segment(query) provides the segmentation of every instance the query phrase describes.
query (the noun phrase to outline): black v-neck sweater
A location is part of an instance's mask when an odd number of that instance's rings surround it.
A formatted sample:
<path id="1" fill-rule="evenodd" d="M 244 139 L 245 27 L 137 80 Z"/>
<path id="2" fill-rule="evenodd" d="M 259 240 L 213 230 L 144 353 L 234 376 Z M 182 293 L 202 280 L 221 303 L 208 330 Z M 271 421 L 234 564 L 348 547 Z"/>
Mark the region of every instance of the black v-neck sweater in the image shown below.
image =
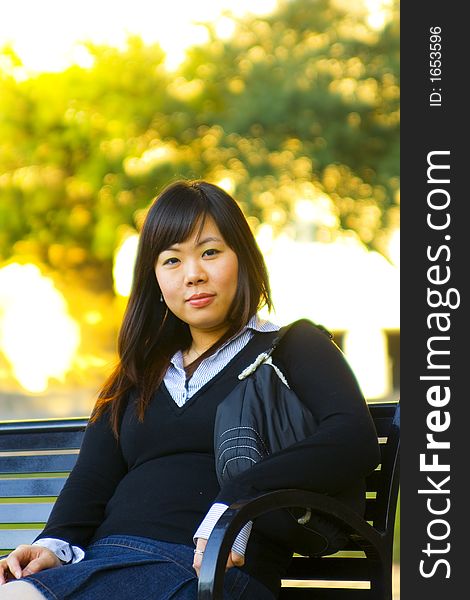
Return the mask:
<path id="1" fill-rule="evenodd" d="M 85 548 L 91 541 L 113 534 L 144 536 L 170 542 L 192 545 L 192 536 L 214 501 L 229 503 L 259 491 L 280 488 L 304 488 L 337 496 L 359 511 L 363 509 L 363 479 L 379 462 L 376 433 L 366 405 L 353 375 L 341 353 L 326 335 L 307 321 L 303 321 L 290 331 L 273 355 L 273 360 L 285 374 L 291 387 L 311 410 L 318 424 L 318 430 L 313 436 L 260 462 L 220 489 L 214 468 L 213 429 L 217 407 L 238 382 L 238 374 L 268 347 L 276 332 L 256 333 L 247 345 L 209 382 L 182 407 L 178 407 L 162 383 L 148 407 L 143 424 L 138 421 L 132 395 L 122 419 L 119 444 L 114 438 L 106 416 L 87 427 L 77 463 L 60 494 L 45 528 L 38 539 L 51 536 Z M 254 530 L 250 538 L 246 558 L 246 569 L 275 592 L 290 555 Z"/>

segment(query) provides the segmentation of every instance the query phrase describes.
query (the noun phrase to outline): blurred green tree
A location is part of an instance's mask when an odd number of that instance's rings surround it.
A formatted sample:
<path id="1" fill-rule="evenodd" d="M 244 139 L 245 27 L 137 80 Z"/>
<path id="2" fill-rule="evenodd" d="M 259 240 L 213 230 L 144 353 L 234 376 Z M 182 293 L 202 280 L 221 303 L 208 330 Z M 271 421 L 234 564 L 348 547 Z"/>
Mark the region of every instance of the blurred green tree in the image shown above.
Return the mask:
<path id="1" fill-rule="evenodd" d="M 364 14 L 352 15 L 335 0 L 285 0 L 273 16 L 240 19 L 230 40 L 219 40 L 213 25 L 207 24 L 210 42 L 191 49 L 184 64 L 173 74 L 164 69 L 164 54 L 158 45 L 146 45 L 137 37 L 129 38 L 126 50 L 87 44 L 95 63 L 88 69 L 74 66 L 60 73 L 46 73 L 25 79 L 16 76 L 21 62 L 10 48 L 4 48 L 0 55 L 0 260 L 15 256 L 32 257 L 60 272 L 72 272 L 92 289 L 112 290 L 111 265 L 113 254 L 126 228 L 137 227 L 143 210 L 161 186 L 178 177 L 200 177 L 228 184 L 255 226 L 269 222 L 275 231 L 287 226 L 295 217 L 298 199 L 323 206 L 327 217 L 315 217 L 332 236 L 337 228 L 354 230 L 364 243 L 385 253 L 389 232 L 397 225 L 399 166 L 399 30 L 397 14 L 383 29 L 374 30 L 366 24 Z"/>
<path id="2" fill-rule="evenodd" d="M 399 169 L 399 34 L 398 5 L 394 5 L 395 15 L 383 29 L 375 30 L 365 24 L 364 14 L 352 15 L 348 7 L 344 10 L 332 0 L 291 0 L 283 3 L 279 11 L 268 17 L 240 21 L 232 39 L 222 45 L 214 29 L 208 25 L 212 43 L 193 49 L 182 71 L 184 81 L 205 83 L 197 100 L 192 97 L 186 104 L 188 110 L 196 111 L 195 122 L 208 125 L 217 141 L 204 167 L 209 170 L 238 172 L 236 179 L 238 198 L 246 200 L 248 210 L 262 221 L 271 223 L 273 214 L 278 227 L 283 227 L 292 218 L 292 199 L 299 196 L 299 182 L 315 183 L 310 195 L 326 194 L 334 201 L 341 228 L 355 230 L 366 245 L 385 252 L 383 231 L 397 225 Z"/>

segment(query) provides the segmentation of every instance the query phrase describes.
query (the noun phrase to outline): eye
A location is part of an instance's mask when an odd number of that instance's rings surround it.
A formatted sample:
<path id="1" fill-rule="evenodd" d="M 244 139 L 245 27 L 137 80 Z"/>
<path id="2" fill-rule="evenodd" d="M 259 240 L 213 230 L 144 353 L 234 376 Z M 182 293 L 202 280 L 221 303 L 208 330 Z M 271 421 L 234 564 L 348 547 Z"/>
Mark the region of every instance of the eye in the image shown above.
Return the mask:
<path id="1" fill-rule="evenodd" d="M 175 257 L 171 257 L 166 259 L 165 259 L 162 264 L 165 265 L 174 265 L 178 263 L 179 261 L 179 259 Z"/>
<path id="2" fill-rule="evenodd" d="M 203 252 L 203 256 L 207 256 L 210 257 L 215 256 L 220 253 L 220 250 L 218 250 L 214 248 L 210 249 L 208 249 Z"/>

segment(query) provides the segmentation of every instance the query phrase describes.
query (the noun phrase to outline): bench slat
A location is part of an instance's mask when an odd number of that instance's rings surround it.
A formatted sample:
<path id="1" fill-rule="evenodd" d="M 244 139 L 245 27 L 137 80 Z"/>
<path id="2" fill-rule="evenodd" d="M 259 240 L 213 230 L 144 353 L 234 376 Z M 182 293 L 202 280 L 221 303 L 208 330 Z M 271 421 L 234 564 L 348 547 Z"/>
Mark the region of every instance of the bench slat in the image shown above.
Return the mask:
<path id="1" fill-rule="evenodd" d="M 25 433 L 10 433 L 6 434 L 0 431 L 0 451 L 15 451 L 69 449 L 79 449 L 83 436 L 83 431 L 73 431 L 69 432 L 65 431 L 53 432 L 46 431 L 46 432 L 37 431 L 31 434 Z"/>
<path id="2" fill-rule="evenodd" d="M 371 521 L 373 522 L 376 517 L 376 514 L 377 502 L 375 498 L 367 498 L 366 501 L 365 516 L 365 520 L 367 521 Z"/>
<path id="3" fill-rule="evenodd" d="M 376 492 L 379 488 L 381 483 L 382 477 L 380 470 L 376 470 L 371 473 L 366 479 L 366 490 L 369 492 Z"/>
<path id="4" fill-rule="evenodd" d="M 3 523 L 46 523 L 53 506 L 53 502 L 35 503 L 26 503 L 22 503 L 0 504 L 0 522 Z"/>
<path id="5" fill-rule="evenodd" d="M 393 418 L 394 416 L 396 407 L 398 403 L 397 401 L 385 402 L 374 402 L 370 401 L 372 402 L 368 402 L 368 407 L 374 420 L 382 418 Z"/>
<path id="6" fill-rule="evenodd" d="M 379 418 L 374 420 L 375 428 L 376 426 L 377 436 L 380 437 L 387 437 L 390 430 L 391 425 L 393 419 L 391 418 L 385 417 L 387 418 Z"/>
<path id="7" fill-rule="evenodd" d="M 65 484 L 66 478 L 62 477 L 52 478 L 39 478 L 29 479 L 25 478 L 13 479 L 0 479 L 0 497 L 8 498 L 9 497 L 40 497 L 57 496 Z"/>
<path id="8" fill-rule="evenodd" d="M 81 431 L 85 429 L 88 421 L 88 417 L 68 417 L 63 419 L 59 418 L 11 421 L 0 421 L 0 435 L 9 435 L 15 433 L 25 433 L 29 435 L 36 433 L 51 432 L 68 432 Z"/>
<path id="9" fill-rule="evenodd" d="M 332 580 L 345 581 L 362 579 L 366 582 L 369 578 L 369 569 L 366 557 L 344 557 L 340 558 L 333 555 L 319 558 L 296 557 L 289 566 L 288 575 L 288 580 Z"/>
<path id="10" fill-rule="evenodd" d="M 381 457 L 381 464 L 383 464 L 384 458 L 385 456 L 388 452 L 386 444 L 379 444 L 379 449 Z"/>
<path id="11" fill-rule="evenodd" d="M 76 462 L 78 454 L 65 454 L 49 455 L 16 456 L 0 456 L 0 474 L 27 473 L 68 472 L 72 469 Z"/>
<path id="12" fill-rule="evenodd" d="M 1 530 L 0 528 L 0 548 L 3 550 L 11 550 L 15 548 L 20 544 L 30 544 L 40 533 L 43 529 L 17 529 Z"/>
<path id="13" fill-rule="evenodd" d="M 279 600 L 335 600 L 371 600 L 370 590 L 366 589 L 350 589 L 322 588 L 306 588 L 292 587 L 293 588 L 282 587 Z"/>

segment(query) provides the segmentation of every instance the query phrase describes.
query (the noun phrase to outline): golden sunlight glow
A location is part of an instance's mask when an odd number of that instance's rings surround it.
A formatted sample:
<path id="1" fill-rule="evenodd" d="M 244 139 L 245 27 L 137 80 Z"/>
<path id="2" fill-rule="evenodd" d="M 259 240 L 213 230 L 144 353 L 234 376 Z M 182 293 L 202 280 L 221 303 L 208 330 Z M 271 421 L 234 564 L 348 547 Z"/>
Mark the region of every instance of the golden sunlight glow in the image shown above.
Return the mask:
<path id="1" fill-rule="evenodd" d="M 395 266 L 400 266 L 400 229 L 395 229 L 391 235 L 388 245 L 388 255 Z"/>
<path id="2" fill-rule="evenodd" d="M 345 331 L 345 355 L 352 366 L 365 396 L 369 398 L 379 397 L 391 392 L 391 377 L 387 369 L 388 359 L 385 345 L 385 330 L 399 330 L 399 270 L 376 252 L 368 251 L 355 237 L 344 235 L 334 243 L 302 242 L 291 239 L 286 235 L 270 240 L 268 231 L 264 231 L 258 240 L 264 253 L 270 277 L 272 295 L 275 309 L 274 320 L 282 325 L 303 317 L 308 318 L 332 330 Z M 265 318 L 269 316 L 264 309 L 262 313 Z"/>
<path id="3" fill-rule="evenodd" d="M 83 0 L 73 3 L 60 0 L 5 0 L 2 4 L 2 17 L 0 21 L 0 45 L 11 43 L 28 71 L 61 71 L 71 64 L 78 64 L 84 67 L 92 66 L 92 59 L 83 44 L 87 40 L 120 48 L 124 47 L 128 35 L 140 35 L 145 43 L 159 43 L 165 53 L 165 66 L 170 70 L 176 69 L 185 58 L 187 48 L 208 41 L 208 32 L 202 23 L 213 22 L 218 36 L 223 40 L 233 34 L 235 25 L 230 16 L 240 17 L 247 13 L 268 14 L 277 8 L 277 0 L 259 0 L 255 3 L 250 0 L 176 0 L 160 3 L 153 0 L 98 0 Z"/>
<path id="4" fill-rule="evenodd" d="M 186 57 L 186 49 L 192 46 L 203 44 L 209 40 L 209 36 L 206 27 L 195 25 L 191 23 L 183 23 L 177 27 L 179 35 L 175 35 L 175 28 L 170 27 L 160 32 L 157 40 L 160 45 L 165 53 L 165 65 L 168 70 L 176 70 Z M 174 13 L 173 18 L 176 23 L 178 20 L 178 15 Z M 168 11 L 172 4 L 167 4 L 165 10 Z"/>
<path id="5" fill-rule="evenodd" d="M 334 205 L 329 196 L 322 194 L 324 195 L 319 195 L 314 199 L 300 199 L 295 202 L 295 213 L 299 220 L 304 223 L 312 223 L 324 225 L 328 227 L 336 227 L 338 219 L 334 213 Z"/>
<path id="6" fill-rule="evenodd" d="M 31 264 L 22 265 L 13 262 L 0 270 L 0 347 L 5 357 L 11 366 L 13 375 L 23 388 L 31 392 L 39 393 L 46 390 L 50 377 L 62 380 L 72 365 L 72 361 L 80 343 L 80 332 L 78 324 L 70 317 L 64 297 L 55 287 L 52 280 L 42 275 L 38 267 Z"/>
<path id="7" fill-rule="evenodd" d="M 361 387 L 364 396 L 370 399 L 383 397 L 391 392 L 391 373 L 388 368 L 387 339 L 384 331 L 376 327 L 364 325 L 346 332 L 344 339 L 344 353 Z"/>
<path id="8" fill-rule="evenodd" d="M 143 153 L 140 157 L 127 157 L 124 161 L 124 171 L 130 176 L 137 176 L 146 174 L 162 163 L 169 162 L 177 153 L 175 145 L 168 143 L 167 144 L 159 143 L 154 145 Z"/>
<path id="9" fill-rule="evenodd" d="M 273 229 L 271 225 L 267 223 L 262 223 L 258 228 L 256 235 L 256 239 L 257 243 L 260 248 L 263 255 L 268 255 L 269 252 L 271 252 L 274 241 L 274 234 Z"/>
<path id="10" fill-rule="evenodd" d="M 218 38 L 223 39 L 229 39 L 234 33 L 236 28 L 236 24 L 234 20 L 227 17 L 220 17 L 215 24 L 215 30 Z"/>
<path id="11" fill-rule="evenodd" d="M 356 0 L 352 2 L 349 0 L 331 0 L 335 6 L 348 12 L 357 15 L 364 16 L 366 22 L 370 29 L 378 31 L 384 27 L 392 18 L 393 6 L 394 0 Z"/>
<path id="12" fill-rule="evenodd" d="M 378 30 L 383 28 L 390 19 L 393 6 L 393 0 L 363 0 L 368 13 L 367 22 L 372 29 Z"/>
<path id="13" fill-rule="evenodd" d="M 113 271 L 114 289 L 117 295 L 124 297 L 128 297 L 131 291 L 133 276 L 133 272 L 139 237 L 137 233 L 125 238 L 115 252 Z"/>
<path id="14" fill-rule="evenodd" d="M 216 186 L 217 185 L 227 192 L 228 194 L 233 195 L 233 194 L 235 190 L 235 182 L 233 178 L 229 175 L 226 175 L 216 182 Z"/>

